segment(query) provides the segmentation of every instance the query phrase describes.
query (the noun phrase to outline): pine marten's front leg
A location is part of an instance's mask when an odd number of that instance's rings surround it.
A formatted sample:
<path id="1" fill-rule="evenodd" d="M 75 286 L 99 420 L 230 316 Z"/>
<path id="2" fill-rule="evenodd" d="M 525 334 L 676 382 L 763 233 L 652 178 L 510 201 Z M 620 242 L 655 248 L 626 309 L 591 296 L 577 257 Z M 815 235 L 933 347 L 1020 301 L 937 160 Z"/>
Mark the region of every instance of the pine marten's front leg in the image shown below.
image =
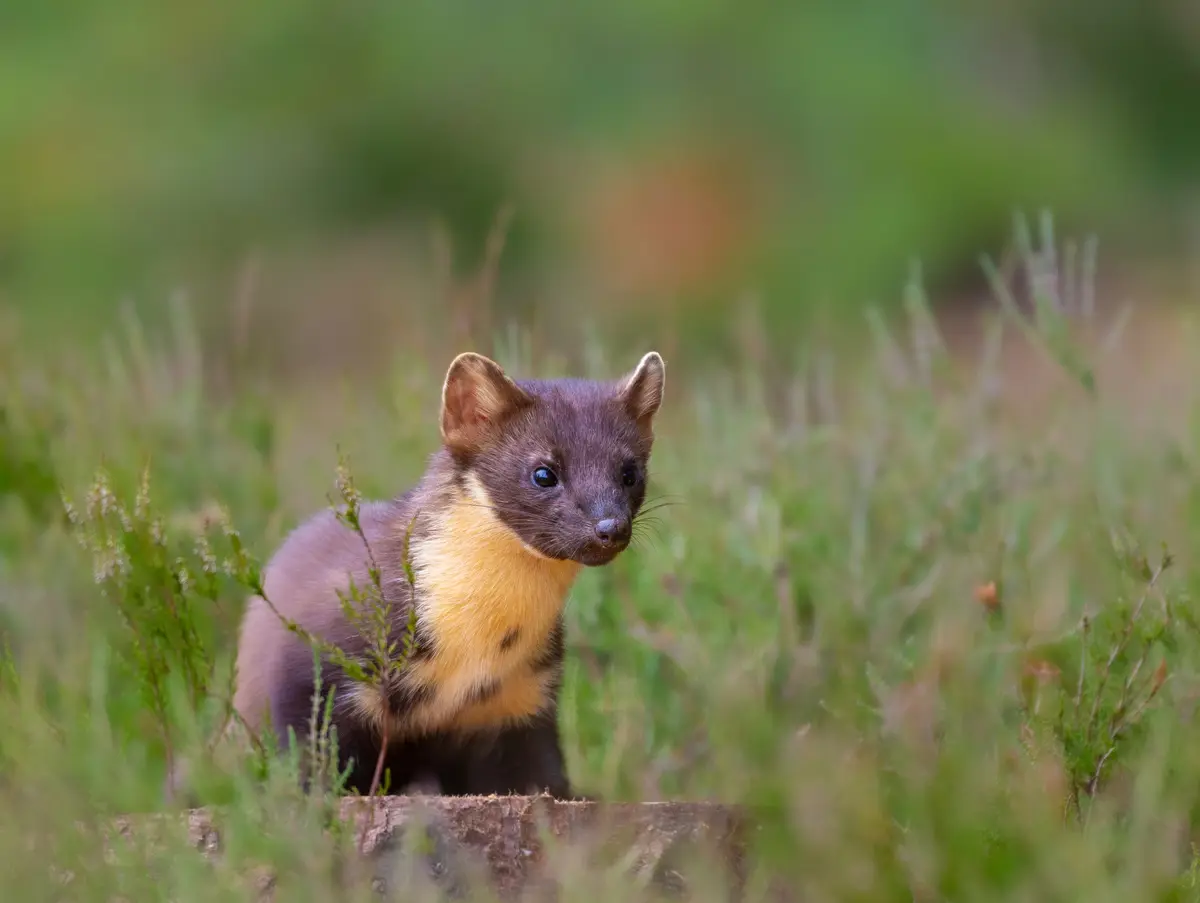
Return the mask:
<path id="1" fill-rule="evenodd" d="M 555 715 L 548 710 L 528 722 L 503 728 L 490 737 L 483 737 L 471 742 L 460 785 L 449 791 L 453 793 L 487 795 L 534 795 L 544 793 L 563 799 L 572 798 L 573 794 L 567 775 Z"/>

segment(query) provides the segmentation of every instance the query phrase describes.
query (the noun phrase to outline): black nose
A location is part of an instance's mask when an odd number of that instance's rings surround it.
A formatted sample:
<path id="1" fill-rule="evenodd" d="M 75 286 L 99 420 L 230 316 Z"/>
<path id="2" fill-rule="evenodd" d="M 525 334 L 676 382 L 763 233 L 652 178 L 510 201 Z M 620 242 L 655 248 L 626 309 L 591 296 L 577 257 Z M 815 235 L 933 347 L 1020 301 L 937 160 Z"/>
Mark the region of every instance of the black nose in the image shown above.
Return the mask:
<path id="1" fill-rule="evenodd" d="M 594 531 L 597 538 L 602 544 L 610 546 L 623 544 L 629 539 L 630 531 L 630 523 L 628 519 L 623 517 L 611 517 L 602 519 L 595 524 Z"/>

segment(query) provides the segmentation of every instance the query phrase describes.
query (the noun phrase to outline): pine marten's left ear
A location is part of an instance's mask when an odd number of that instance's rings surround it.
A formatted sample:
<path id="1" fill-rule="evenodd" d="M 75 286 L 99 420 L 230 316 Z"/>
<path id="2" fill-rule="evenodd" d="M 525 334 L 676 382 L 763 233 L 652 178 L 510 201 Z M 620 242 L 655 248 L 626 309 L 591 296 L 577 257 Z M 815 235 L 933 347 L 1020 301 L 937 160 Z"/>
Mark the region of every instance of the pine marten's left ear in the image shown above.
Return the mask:
<path id="1" fill-rule="evenodd" d="M 467 452 L 475 450 L 486 441 L 488 434 L 514 412 L 534 402 L 532 398 L 511 380 L 495 361 L 471 351 L 457 356 L 449 367 L 443 387 L 440 424 L 443 443 L 452 450 Z"/>
<path id="2" fill-rule="evenodd" d="M 645 354 L 635 369 L 624 377 L 618 385 L 618 395 L 628 412 L 645 432 L 651 433 L 653 420 L 662 403 L 665 380 L 665 364 L 661 356 L 654 350 Z"/>

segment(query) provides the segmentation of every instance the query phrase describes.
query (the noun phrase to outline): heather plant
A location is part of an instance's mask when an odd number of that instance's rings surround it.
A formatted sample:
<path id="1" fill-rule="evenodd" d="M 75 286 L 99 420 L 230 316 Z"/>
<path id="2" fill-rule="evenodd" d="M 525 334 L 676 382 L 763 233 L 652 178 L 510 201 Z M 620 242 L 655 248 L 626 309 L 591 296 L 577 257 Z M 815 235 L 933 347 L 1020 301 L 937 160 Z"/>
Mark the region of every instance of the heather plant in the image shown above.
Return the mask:
<path id="1" fill-rule="evenodd" d="M 217 703 L 220 721 L 212 735 L 219 740 L 238 715 L 231 705 L 237 672 L 230 666 L 223 675 L 216 675 L 217 659 L 204 612 L 250 592 L 263 597 L 289 629 L 301 636 L 313 649 L 316 684 L 305 755 L 311 769 L 307 782 L 336 794 L 341 791 L 346 772 L 338 772 L 336 733 L 330 726 L 331 695 L 323 693 L 320 664 L 323 657 L 341 667 L 352 680 L 382 684 L 395 679 L 411 652 L 416 613 L 411 613 L 401 642 L 393 639 L 391 607 L 383 597 L 380 571 L 359 521 L 360 496 L 346 461 L 339 462 L 336 484 L 344 506 L 336 509 L 338 520 L 361 537 L 370 563 L 368 586 L 339 591 L 338 600 L 350 624 L 368 640 L 365 660 L 350 656 L 338 646 L 311 634 L 276 610 L 263 585 L 261 566 L 249 552 L 225 510 L 217 509 L 202 518 L 193 537 L 173 535 L 152 507 L 150 467 L 143 469 L 131 507 L 114 492 L 107 472 L 99 471 L 81 507 L 64 498 L 64 508 L 76 538 L 92 559 L 94 581 L 102 600 L 117 609 L 128 636 L 130 677 L 140 685 L 143 701 L 162 741 L 167 771 L 175 766 L 173 701 L 181 694 L 185 717 L 202 717 Z M 261 770 L 271 758 L 273 734 L 269 725 L 263 735 L 241 732 L 262 757 L 256 766 Z M 373 784 L 372 796 L 384 778 L 381 753 Z M 405 574 L 412 581 L 411 564 L 405 561 Z"/>

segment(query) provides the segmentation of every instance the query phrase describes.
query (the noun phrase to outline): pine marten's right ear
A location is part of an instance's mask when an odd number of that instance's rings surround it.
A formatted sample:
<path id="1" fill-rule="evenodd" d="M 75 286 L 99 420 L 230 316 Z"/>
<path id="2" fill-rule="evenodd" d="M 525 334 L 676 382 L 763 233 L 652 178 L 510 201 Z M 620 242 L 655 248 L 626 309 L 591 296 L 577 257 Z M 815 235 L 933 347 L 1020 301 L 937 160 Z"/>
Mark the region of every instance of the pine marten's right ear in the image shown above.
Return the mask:
<path id="1" fill-rule="evenodd" d="M 637 366 L 619 382 L 618 395 L 630 415 L 647 434 L 652 434 L 652 423 L 662 403 L 665 380 L 665 364 L 661 356 L 655 351 L 650 351 L 644 355 Z"/>
<path id="2" fill-rule="evenodd" d="M 496 362 L 482 355 L 472 352 L 465 352 L 456 357 L 448 370 L 443 387 L 440 425 L 443 442 L 450 449 L 458 451 L 470 451 L 478 448 L 492 430 L 511 414 L 533 402 L 532 398 L 511 380 Z"/>

